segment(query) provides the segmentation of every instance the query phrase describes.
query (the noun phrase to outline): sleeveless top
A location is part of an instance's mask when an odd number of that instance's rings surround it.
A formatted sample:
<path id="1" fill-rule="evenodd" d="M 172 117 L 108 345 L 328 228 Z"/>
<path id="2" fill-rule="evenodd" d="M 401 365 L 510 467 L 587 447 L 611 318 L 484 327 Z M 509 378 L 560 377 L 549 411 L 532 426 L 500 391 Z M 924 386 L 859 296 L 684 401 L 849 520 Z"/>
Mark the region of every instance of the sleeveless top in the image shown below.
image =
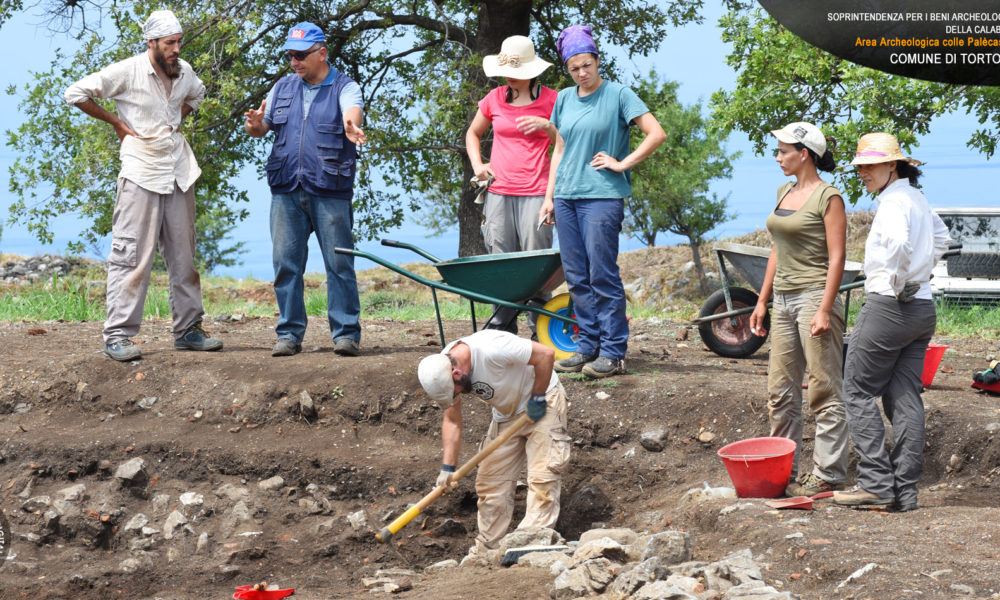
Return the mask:
<path id="1" fill-rule="evenodd" d="M 784 216 L 774 211 L 766 219 L 766 226 L 772 237 L 775 246 L 777 263 L 773 289 L 775 293 L 797 293 L 825 287 L 829 263 L 824 217 L 831 197 L 841 195 L 835 187 L 826 183 L 820 183 L 801 207 L 790 214 Z M 787 182 L 778 188 L 776 208 L 793 186 L 794 182 Z"/>

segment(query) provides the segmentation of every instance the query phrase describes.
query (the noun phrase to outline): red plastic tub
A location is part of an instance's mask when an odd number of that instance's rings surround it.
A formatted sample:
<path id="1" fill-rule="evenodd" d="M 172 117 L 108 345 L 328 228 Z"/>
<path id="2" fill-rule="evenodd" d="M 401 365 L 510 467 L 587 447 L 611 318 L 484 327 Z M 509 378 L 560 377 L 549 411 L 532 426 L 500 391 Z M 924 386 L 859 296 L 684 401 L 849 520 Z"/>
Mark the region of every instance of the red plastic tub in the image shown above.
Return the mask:
<path id="1" fill-rule="evenodd" d="M 718 453 L 733 483 L 737 496 L 744 498 L 773 498 L 782 496 L 790 478 L 796 443 L 790 439 L 778 437 L 761 437 L 731 443 L 719 449 Z"/>
<path id="2" fill-rule="evenodd" d="M 922 384 L 924 388 L 929 388 L 933 381 L 939 366 L 941 362 L 945 351 L 950 346 L 935 344 L 929 344 L 926 351 L 921 378 Z"/>

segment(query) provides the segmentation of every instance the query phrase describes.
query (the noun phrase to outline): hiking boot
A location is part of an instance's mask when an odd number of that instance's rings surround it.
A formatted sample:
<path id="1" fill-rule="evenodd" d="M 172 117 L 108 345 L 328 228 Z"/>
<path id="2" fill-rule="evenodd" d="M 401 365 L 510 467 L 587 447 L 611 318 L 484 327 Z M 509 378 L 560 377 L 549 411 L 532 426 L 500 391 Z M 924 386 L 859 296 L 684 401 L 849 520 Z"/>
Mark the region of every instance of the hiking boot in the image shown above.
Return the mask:
<path id="1" fill-rule="evenodd" d="M 358 342 L 351 338 L 343 337 L 335 341 L 334 346 L 334 352 L 339 355 L 344 356 L 358 356 L 359 352 L 359 346 Z"/>
<path id="2" fill-rule="evenodd" d="M 104 349 L 104 353 L 111 358 L 120 362 L 126 362 L 141 358 L 141 350 L 138 346 L 134 345 L 130 339 L 125 338 L 120 340 L 106 343 Z"/>
<path id="3" fill-rule="evenodd" d="M 556 361 L 553 367 L 554 371 L 561 373 L 580 372 L 584 365 L 593 361 L 597 358 L 595 355 L 584 354 L 577 352 L 567 358 Z"/>
<path id="4" fill-rule="evenodd" d="M 291 356 L 301 352 L 301 344 L 290 338 L 278 338 L 272 349 L 271 353 L 272 357 L 285 356 Z"/>
<path id="5" fill-rule="evenodd" d="M 586 375 L 593 378 L 604 378 L 618 374 L 625 373 L 625 368 L 624 359 L 613 359 L 600 355 L 597 359 L 584 365 L 581 370 Z"/>
<path id="6" fill-rule="evenodd" d="M 789 497 L 800 496 L 811 496 L 823 492 L 841 490 L 845 486 L 841 483 L 832 483 L 824 480 L 816 475 L 810 473 L 800 477 L 797 481 L 790 484 L 786 487 L 785 495 Z"/>
<path id="7" fill-rule="evenodd" d="M 202 328 L 200 321 L 190 326 L 181 336 L 174 341 L 174 349 L 179 350 L 212 351 L 222 350 L 223 346 L 223 342 L 219 339 L 210 337 Z"/>
<path id="8" fill-rule="evenodd" d="M 894 498 L 882 498 L 861 488 L 859 484 L 850 489 L 845 491 L 835 491 L 833 497 L 833 503 L 848 506 L 873 505 L 886 505 L 894 503 Z"/>
<path id="9" fill-rule="evenodd" d="M 919 507 L 915 498 L 914 500 L 903 502 L 895 501 L 894 506 L 895 512 L 910 512 L 918 509 Z"/>

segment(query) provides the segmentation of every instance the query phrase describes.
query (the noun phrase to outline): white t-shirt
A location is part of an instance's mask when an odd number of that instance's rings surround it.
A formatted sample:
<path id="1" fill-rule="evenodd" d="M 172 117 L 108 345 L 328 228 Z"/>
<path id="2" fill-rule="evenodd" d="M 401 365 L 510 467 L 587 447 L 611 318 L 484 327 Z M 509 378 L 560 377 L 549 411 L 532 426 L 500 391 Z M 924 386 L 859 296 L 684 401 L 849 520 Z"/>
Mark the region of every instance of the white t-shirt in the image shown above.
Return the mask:
<path id="1" fill-rule="evenodd" d="M 445 347 L 441 353 L 446 353 L 460 341 L 470 347 L 471 363 L 470 377 L 473 393 L 493 407 L 493 420 L 504 422 L 523 412 L 534 385 L 534 367 L 528 364 L 532 350 L 531 341 L 503 331 L 487 329 L 454 341 Z M 546 392 L 558 384 L 558 376 L 553 371 Z"/>

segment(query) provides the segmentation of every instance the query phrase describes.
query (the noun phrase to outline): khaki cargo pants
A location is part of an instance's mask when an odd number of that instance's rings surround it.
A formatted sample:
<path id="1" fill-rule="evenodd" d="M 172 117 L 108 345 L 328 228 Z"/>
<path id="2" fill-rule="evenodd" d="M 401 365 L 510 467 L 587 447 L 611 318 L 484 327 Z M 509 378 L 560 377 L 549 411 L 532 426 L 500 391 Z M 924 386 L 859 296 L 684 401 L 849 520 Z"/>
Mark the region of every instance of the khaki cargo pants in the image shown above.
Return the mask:
<path id="1" fill-rule="evenodd" d="M 200 285 L 200 277 L 194 265 L 196 240 L 194 190 L 193 186 L 183 193 L 175 183 L 173 194 L 159 194 L 145 189 L 127 179 L 118 179 L 117 198 L 112 221 L 112 246 L 108 261 L 107 292 L 107 317 L 102 334 L 106 344 L 135 336 L 139 330 L 157 245 L 167 267 L 169 278 L 169 305 L 173 320 L 173 335 L 178 338 L 194 323 L 201 321 L 204 313 Z"/>
<path id="2" fill-rule="evenodd" d="M 527 424 L 479 464 L 475 485 L 478 499 L 478 533 L 473 553 L 495 548 L 506 533 L 514 512 L 514 499 L 517 480 L 526 469 L 528 488 L 526 513 L 518 528 L 536 526 L 553 528 L 558 518 L 560 506 L 561 477 L 570 459 L 570 439 L 567 432 L 567 401 L 564 389 L 561 383 L 547 393 L 547 410 L 545 416 L 537 422 Z M 505 430 L 513 422 L 498 423 L 493 420 L 480 448 Z"/>

